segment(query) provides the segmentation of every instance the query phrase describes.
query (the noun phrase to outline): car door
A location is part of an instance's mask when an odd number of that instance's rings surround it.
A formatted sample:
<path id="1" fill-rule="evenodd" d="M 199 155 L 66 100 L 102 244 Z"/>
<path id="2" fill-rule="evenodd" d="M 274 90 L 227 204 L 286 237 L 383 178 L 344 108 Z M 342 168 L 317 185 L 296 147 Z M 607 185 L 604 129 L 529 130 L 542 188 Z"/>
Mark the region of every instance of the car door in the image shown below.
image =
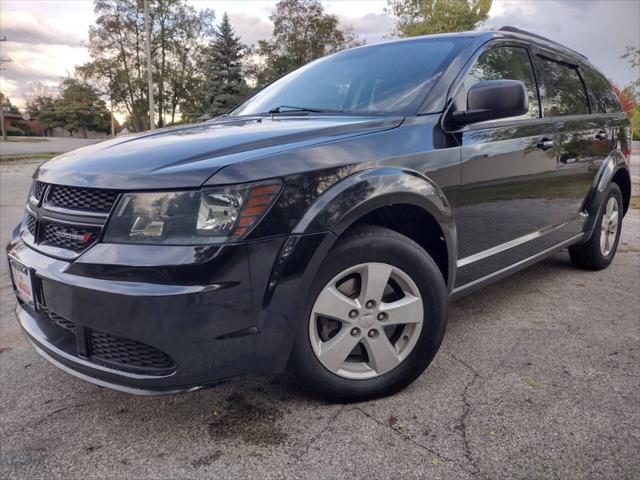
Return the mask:
<path id="1" fill-rule="evenodd" d="M 554 143 L 554 124 L 542 118 L 535 72 L 530 47 L 524 42 L 501 42 L 492 44 L 479 54 L 466 73 L 454 97 L 454 108 L 466 109 L 466 95 L 468 88 L 478 81 L 505 79 L 522 81 L 527 89 L 530 110 L 522 116 L 476 124 L 457 132 L 461 147 L 461 190 L 453 205 L 458 237 L 458 265 L 455 287 L 461 287 L 509 266 L 530 255 L 541 247 L 534 241 L 545 234 L 547 230 L 562 222 L 564 215 L 553 192 L 557 171 L 556 147 Z"/>
<path id="2" fill-rule="evenodd" d="M 564 201 L 557 207 L 562 209 L 562 217 L 565 221 L 573 223 L 573 234 L 581 233 L 584 205 L 593 185 L 595 177 L 602 163 L 612 149 L 613 135 L 605 119 L 590 112 L 598 107 L 594 104 L 591 108 L 582 72 L 577 62 L 554 53 L 539 49 L 537 59 L 542 85 L 541 89 L 543 116 L 554 122 L 555 131 L 555 141 L 558 152 L 558 172 L 556 182 L 556 194 Z"/>

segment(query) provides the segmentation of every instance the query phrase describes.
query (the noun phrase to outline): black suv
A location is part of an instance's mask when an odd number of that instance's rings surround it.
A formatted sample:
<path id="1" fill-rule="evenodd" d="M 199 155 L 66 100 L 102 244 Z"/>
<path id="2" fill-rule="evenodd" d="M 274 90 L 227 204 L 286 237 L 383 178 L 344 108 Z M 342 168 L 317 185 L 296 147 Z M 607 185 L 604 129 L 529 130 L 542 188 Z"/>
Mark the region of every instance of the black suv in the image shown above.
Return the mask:
<path id="1" fill-rule="evenodd" d="M 59 156 L 37 169 L 23 219 L 8 249 L 21 327 L 40 355 L 67 372 L 96 384 L 138 394 L 158 394 L 192 390 L 243 374 L 269 374 L 289 367 L 310 391 L 333 400 L 348 401 L 386 395 L 400 390 L 419 376 L 435 356 L 445 331 L 448 301 L 505 276 L 567 246 L 574 265 L 593 270 L 605 268 L 615 255 L 622 220 L 630 201 L 630 126 L 608 81 L 581 55 L 549 40 L 512 28 L 494 32 L 476 32 L 415 38 L 347 50 L 313 62 L 266 87 L 227 116 L 204 123 L 119 138 Z"/>

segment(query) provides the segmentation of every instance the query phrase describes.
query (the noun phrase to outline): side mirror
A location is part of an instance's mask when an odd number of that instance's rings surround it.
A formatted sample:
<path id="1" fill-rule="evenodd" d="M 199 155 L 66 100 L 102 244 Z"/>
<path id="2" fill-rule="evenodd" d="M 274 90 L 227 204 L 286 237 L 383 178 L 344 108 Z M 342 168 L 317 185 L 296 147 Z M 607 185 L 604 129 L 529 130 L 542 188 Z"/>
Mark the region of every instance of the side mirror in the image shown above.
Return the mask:
<path id="1" fill-rule="evenodd" d="M 524 83 L 516 80 L 488 80 L 478 82 L 469 89 L 467 96 L 467 111 L 453 111 L 452 116 L 453 121 L 460 126 L 485 121 L 518 116 L 526 113 L 529 109 L 528 97 Z"/>

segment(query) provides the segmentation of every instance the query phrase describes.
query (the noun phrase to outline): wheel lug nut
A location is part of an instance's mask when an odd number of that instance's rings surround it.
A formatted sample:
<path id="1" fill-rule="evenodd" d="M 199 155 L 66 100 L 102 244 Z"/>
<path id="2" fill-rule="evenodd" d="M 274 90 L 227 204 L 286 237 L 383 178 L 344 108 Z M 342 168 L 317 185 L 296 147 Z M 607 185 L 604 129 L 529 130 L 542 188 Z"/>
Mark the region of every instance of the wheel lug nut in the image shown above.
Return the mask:
<path id="1" fill-rule="evenodd" d="M 376 303 L 374 300 L 370 300 L 365 303 L 366 308 L 371 309 L 375 307 Z"/>
<path id="2" fill-rule="evenodd" d="M 387 318 L 387 314 L 383 312 L 379 312 L 381 313 L 378 313 L 377 318 L 379 321 L 385 321 Z"/>
<path id="3" fill-rule="evenodd" d="M 351 334 L 352 336 L 356 336 L 360 334 L 360 329 L 356 327 L 354 327 L 353 329 L 352 327 Z"/>
<path id="4" fill-rule="evenodd" d="M 358 316 L 359 311 L 354 309 L 349 312 L 349 317 L 352 318 L 356 318 L 354 317 Z"/>
<path id="5" fill-rule="evenodd" d="M 371 338 L 375 338 L 378 334 L 377 330 L 373 329 L 371 329 L 370 331 L 369 329 L 368 336 Z"/>
<path id="6" fill-rule="evenodd" d="M 409 338 L 406 334 L 403 338 L 404 341 L 408 341 L 409 339 Z"/>

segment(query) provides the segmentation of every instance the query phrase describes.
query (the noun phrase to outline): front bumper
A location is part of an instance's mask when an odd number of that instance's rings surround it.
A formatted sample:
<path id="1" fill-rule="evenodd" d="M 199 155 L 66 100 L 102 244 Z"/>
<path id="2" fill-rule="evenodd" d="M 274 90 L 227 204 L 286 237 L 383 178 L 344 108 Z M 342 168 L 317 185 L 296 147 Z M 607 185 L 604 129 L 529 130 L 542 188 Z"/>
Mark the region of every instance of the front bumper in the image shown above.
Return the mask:
<path id="1" fill-rule="evenodd" d="M 16 236 L 7 249 L 8 256 L 31 269 L 36 299 L 36 308 L 18 302 L 17 316 L 23 331 L 39 353 L 53 364 L 75 376 L 98 385 L 136 394 L 163 394 L 194 390 L 244 374 L 268 374 L 282 369 L 288 357 L 297 326 L 306 284 L 313 277 L 321 259 L 334 240 L 332 233 L 278 238 L 218 247 L 183 247 L 98 244 L 73 262 L 55 259 L 33 250 Z"/>

